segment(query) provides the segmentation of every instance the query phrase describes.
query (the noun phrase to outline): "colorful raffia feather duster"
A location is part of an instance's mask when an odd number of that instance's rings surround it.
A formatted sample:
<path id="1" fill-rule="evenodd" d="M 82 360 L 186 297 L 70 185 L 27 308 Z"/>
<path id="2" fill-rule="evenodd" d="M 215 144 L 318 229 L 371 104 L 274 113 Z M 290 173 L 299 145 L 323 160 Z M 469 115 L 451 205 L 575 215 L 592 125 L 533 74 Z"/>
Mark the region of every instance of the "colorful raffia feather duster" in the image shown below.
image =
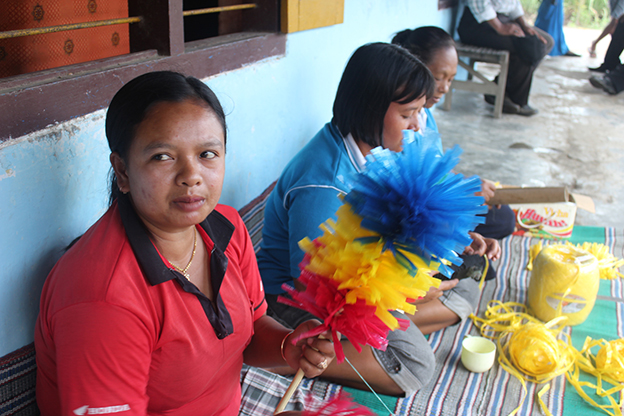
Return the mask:
<path id="1" fill-rule="evenodd" d="M 392 312 L 398 310 L 412 314 L 417 310 L 411 302 L 425 295 L 430 288 L 439 286 L 439 280 L 430 276 L 439 271 L 447 276 L 453 274 L 448 263 L 462 264 L 458 255 L 471 241 L 468 232 L 485 219 L 476 215 L 487 212 L 483 198 L 476 196 L 481 184 L 477 176 L 468 179 L 451 171 L 458 162 L 461 151 L 457 146 L 441 156 L 435 147 L 421 145 L 412 132 L 404 131 L 403 152 L 398 153 L 376 147 L 367 158 L 366 169 L 356 177 L 352 190 L 343 199 L 343 205 L 337 212 L 337 221 L 329 220 L 321 226 L 323 234 L 313 241 L 305 239 L 299 243 L 306 256 L 300 265 L 302 272 L 299 280 L 307 289 L 300 292 L 288 286 L 283 287 L 293 299 L 279 298 L 283 302 L 310 312 L 325 322 L 302 338 L 329 330 L 334 334 L 341 333 L 355 346 L 366 345 L 385 350 L 389 330 L 405 329 L 409 323 L 408 319 L 396 318 Z M 335 343 L 338 362 L 344 361 L 344 356 L 339 343 Z"/>

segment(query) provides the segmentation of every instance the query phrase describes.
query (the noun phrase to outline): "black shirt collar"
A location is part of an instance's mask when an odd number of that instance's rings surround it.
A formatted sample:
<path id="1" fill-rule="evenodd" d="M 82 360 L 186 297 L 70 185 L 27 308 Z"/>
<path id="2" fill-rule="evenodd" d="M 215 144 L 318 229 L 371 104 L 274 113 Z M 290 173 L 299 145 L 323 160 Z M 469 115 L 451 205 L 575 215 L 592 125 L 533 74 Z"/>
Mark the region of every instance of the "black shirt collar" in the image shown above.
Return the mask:
<path id="1" fill-rule="evenodd" d="M 149 237 L 147 229 L 135 211 L 128 195 L 123 195 L 118 198 L 119 211 L 125 231 L 136 258 L 146 278 L 151 285 L 157 285 L 175 279 L 186 292 L 194 294 L 198 299 L 218 338 L 222 339 L 234 332 L 231 318 L 219 292 L 222 283 L 227 269 L 228 259 L 224 253 L 230 241 L 235 229 L 234 225 L 220 213 L 214 209 L 200 225 L 213 242 L 214 247 L 210 254 L 210 267 L 212 288 L 216 298 L 216 306 L 194 285 L 190 282 L 179 272 L 166 266 Z"/>

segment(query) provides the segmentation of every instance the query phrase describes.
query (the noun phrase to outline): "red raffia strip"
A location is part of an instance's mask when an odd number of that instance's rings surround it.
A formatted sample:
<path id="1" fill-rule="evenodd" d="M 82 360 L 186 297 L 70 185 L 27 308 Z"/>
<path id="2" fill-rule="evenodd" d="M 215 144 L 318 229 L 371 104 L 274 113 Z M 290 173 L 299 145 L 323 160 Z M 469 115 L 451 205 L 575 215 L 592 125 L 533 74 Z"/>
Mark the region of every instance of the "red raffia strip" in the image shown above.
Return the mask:
<path id="1" fill-rule="evenodd" d="M 293 299 L 280 297 L 279 302 L 305 310 L 323 320 L 323 324 L 299 336 L 294 342 L 303 338 L 315 336 L 328 330 L 332 332 L 334 341 L 338 339 L 337 333 L 344 335 L 360 353 L 362 349 L 361 345 L 369 345 L 374 348 L 384 350 L 387 346 L 387 335 L 390 329 L 376 314 L 376 306 L 366 304 L 365 300 L 359 299 L 354 303 L 346 303 L 347 289 L 338 290 L 339 282 L 303 269 L 298 281 L 307 287 L 305 291 L 298 291 L 286 285 L 283 287 Z M 345 357 L 340 342 L 335 342 L 336 357 L 338 362 L 343 362 Z M 398 319 L 399 329 L 404 330 L 409 326 L 409 321 L 405 319 Z"/>

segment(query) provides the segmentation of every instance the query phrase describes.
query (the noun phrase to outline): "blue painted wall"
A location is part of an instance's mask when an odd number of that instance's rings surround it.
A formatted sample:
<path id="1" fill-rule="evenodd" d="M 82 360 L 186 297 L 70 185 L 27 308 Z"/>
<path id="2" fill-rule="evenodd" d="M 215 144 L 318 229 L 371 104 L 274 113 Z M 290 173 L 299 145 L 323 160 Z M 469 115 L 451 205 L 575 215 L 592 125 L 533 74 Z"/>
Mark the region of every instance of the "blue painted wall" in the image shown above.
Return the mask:
<path id="1" fill-rule="evenodd" d="M 451 10 L 437 11 L 437 0 L 345 0 L 344 24 L 288 35 L 286 55 L 204 80 L 220 98 L 228 116 L 228 147 L 225 184 L 221 202 L 240 208 L 276 179 L 287 162 L 330 118 L 335 91 L 344 67 L 352 52 L 360 45 L 374 41 L 390 41 L 394 33 L 405 28 L 433 24 L 449 30 L 452 17 Z M 85 231 L 105 211 L 107 203 L 108 148 L 104 134 L 104 110 L 0 144 L 0 278 L 0 356 L 32 342 L 39 298 L 44 279 L 71 240 Z"/>

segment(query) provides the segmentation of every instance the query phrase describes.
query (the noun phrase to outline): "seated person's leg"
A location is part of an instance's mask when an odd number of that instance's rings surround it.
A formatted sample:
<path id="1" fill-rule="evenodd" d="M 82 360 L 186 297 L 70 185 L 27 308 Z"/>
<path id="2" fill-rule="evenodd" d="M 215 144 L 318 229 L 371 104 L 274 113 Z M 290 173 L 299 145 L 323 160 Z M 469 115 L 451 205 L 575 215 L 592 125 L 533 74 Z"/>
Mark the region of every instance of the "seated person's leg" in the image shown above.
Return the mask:
<path id="1" fill-rule="evenodd" d="M 513 233 L 515 226 L 515 215 L 512 209 L 507 205 L 503 205 L 499 208 L 490 205 L 488 212 L 485 216 L 486 220 L 485 224 L 479 224 L 474 231 L 485 237 L 497 239 L 502 239 Z"/>
<path id="2" fill-rule="evenodd" d="M 471 278 L 460 279 L 455 288 L 445 291 L 439 298 L 423 304 L 417 304 L 417 312 L 410 316 L 412 322 L 416 324 L 423 334 L 429 334 L 457 323 L 465 319 L 476 310 L 478 304 L 480 291 L 478 282 Z"/>
<path id="3" fill-rule="evenodd" d="M 460 37 L 461 42 L 466 44 L 500 50 L 507 50 L 514 53 L 514 46 L 510 36 L 503 36 L 499 34 L 486 22 L 478 23 L 467 6 L 464 11 L 457 30 Z"/>
<path id="4" fill-rule="evenodd" d="M 386 352 L 365 346 L 360 354 L 346 338 L 341 341 L 345 355 L 358 371 L 377 393 L 392 395 L 411 394 L 426 385 L 432 377 L 435 369 L 435 358 L 429 345 L 422 333 L 412 322 L 406 331 L 397 330 L 389 332 Z M 298 322 L 310 319 L 316 319 L 311 314 L 277 302 L 277 296 L 267 294 L 268 314 L 289 327 Z M 334 360 L 325 371 L 321 377 L 327 380 L 359 389 L 368 390 L 365 384 L 346 361 L 340 364 Z M 294 370 L 283 367 L 271 370 L 281 374 L 292 374 Z M 408 317 L 398 312 L 392 312 L 396 317 L 408 319 Z M 280 316 L 275 316 L 276 311 L 280 312 Z"/>
<path id="5" fill-rule="evenodd" d="M 553 37 L 547 32 L 538 27 L 534 27 L 534 30 L 540 34 L 547 42 L 544 46 L 544 57 L 550 53 L 550 52 L 553 48 L 555 43 Z"/>

